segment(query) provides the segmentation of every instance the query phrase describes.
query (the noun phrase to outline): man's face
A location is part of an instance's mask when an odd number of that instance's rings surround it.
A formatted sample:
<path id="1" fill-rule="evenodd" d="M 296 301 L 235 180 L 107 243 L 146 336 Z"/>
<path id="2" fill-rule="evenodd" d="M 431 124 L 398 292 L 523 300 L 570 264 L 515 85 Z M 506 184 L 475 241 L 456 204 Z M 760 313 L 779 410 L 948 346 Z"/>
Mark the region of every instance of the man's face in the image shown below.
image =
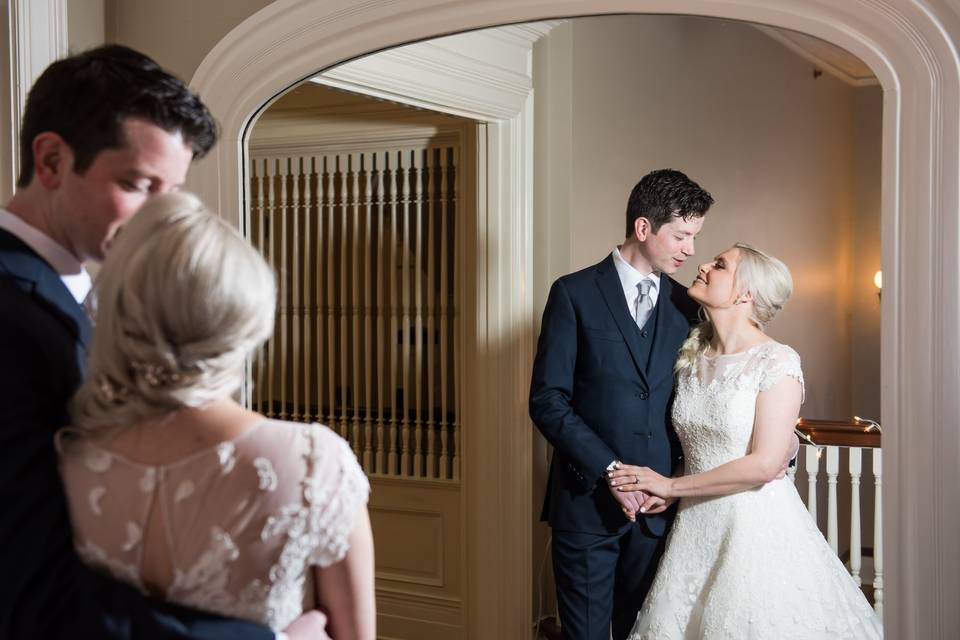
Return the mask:
<path id="1" fill-rule="evenodd" d="M 695 253 L 694 242 L 704 223 L 704 216 L 691 218 L 686 220 L 675 217 L 669 222 L 662 225 L 655 234 L 648 230 L 642 239 L 643 253 L 652 268 L 656 271 L 668 274 L 673 274 L 683 265 L 685 261 Z"/>
<path id="2" fill-rule="evenodd" d="M 144 120 L 130 119 L 123 123 L 125 146 L 120 149 L 106 149 L 99 152 L 90 166 L 81 174 L 74 173 L 72 151 L 66 148 L 62 179 L 54 198 L 54 214 L 72 253 L 82 262 L 89 260 L 102 261 L 119 229 L 144 203 L 149 197 L 179 188 L 184 182 L 193 154 L 179 133 L 170 133 Z"/>

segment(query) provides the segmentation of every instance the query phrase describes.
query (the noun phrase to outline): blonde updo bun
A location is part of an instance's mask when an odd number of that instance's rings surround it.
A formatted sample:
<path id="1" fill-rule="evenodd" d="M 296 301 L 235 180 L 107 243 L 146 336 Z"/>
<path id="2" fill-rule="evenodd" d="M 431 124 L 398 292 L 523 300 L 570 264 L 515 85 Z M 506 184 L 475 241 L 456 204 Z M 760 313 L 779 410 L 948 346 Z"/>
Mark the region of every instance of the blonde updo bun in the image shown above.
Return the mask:
<path id="1" fill-rule="evenodd" d="M 90 350 L 88 377 L 71 402 L 73 425 L 82 430 L 128 424 L 185 407 L 198 407 L 231 394 L 241 385 L 245 358 L 273 332 L 276 292 L 273 273 L 262 258 L 237 231 L 206 208 L 197 197 L 186 193 L 172 193 L 152 198 L 125 226 L 108 253 L 94 288 L 97 300 L 96 329 Z"/>

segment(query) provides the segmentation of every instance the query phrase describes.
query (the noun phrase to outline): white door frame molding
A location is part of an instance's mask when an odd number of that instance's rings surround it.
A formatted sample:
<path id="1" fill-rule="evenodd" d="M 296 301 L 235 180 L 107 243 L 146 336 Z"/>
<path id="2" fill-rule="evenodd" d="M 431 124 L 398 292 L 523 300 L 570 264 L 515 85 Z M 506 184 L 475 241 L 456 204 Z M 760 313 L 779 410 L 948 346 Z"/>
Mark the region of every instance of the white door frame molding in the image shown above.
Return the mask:
<path id="1" fill-rule="evenodd" d="M 22 112 L 26 97 L 34 81 L 47 66 L 66 54 L 68 41 L 67 8 L 66 0 L 11 0 L 3 3 L 3 14 L 0 18 L 0 25 L 4 30 L 6 38 L 4 43 L 7 55 L 0 73 L 0 80 L 3 84 L 0 111 L 2 117 L 0 137 L 0 202 L 4 202 L 12 195 L 19 167 L 19 155 L 18 136 Z"/>
<path id="2" fill-rule="evenodd" d="M 479 194 L 475 220 L 465 220 L 458 251 L 461 307 L 461 431 L 463 440 L 461 485 L 464 594 L 460 602 L 464 630 L 480 627 L 484 609 L 470 605 L 499 594 L 498 582 L 512 577 L 488 572 L 491 558 L 499 557 L 502 562 L 529 566 L 533 529 L 529 517 L 518 527 L 510 516 L 531 513 L 531 492 L 514 490 L 530 483 L 530 465 L 499 469 L 505 443 L 519 460 L 532 460 L 532 431 L 525 425 L 527 376 L 532 360 L 527 332 L 510 332 L 511 327 L 524 327 L 532 311 L 530 297 L 507 281 L 532 277 L 530 246 L 533 214 L 533 132 L 532 46 L 554 26 L 550 22 L 465 33 L 388 50 L 340 65 L 315 76 L 310 82 L 485 122 L 477 138 L 477 148 L 464 147 L 462 153 L 472 155 L 460 165 L 477 167 L 466 192 Z M 510 597 L 532 603 L 532 580 L 511 584 Z M 517 607 L 515 620 L 501 623 L 500 629 L 522 629 L 527 611 Z M 501 480 L 495 486 L 488 481 L 493 468 Z M 492 602 L 484 606 L 504 607 L 507 602 Z"/>
<path id="3" fill-rule="evenodd" d="M 209 203 L 239 222 L 243 192 L 241 144 L 249 121 L 284 89 L 338 63 L 412 41 L 498 24 L 591 14 L 624 13 L 679 13 L 753 21 L 808 33 L 847 49 L 870 66 L 884 89 L 882 192 L 883 270 L 887 275 L 882 305 L 882 376 L 885 472 L 884 515 L 887 635 L 892 638 L 948 638 L 960 631 L 960 510 L 955 509 L 954 490 L 960 483 L 960 369 L 960 223 L 960 59 L 960 16 L 950 0 L 860 0 L 833 4 L 815 0 L 412 0 L 325 1 L 277 0 L 238 26 L 212 50 L 192 80 L 222 124 L 223 142 L 194 172 L 190 183 Z M 470 402 L 491 402 L 495 428 L 485 435 L 501 452 L 493 467 L 482 470 L 486 493 L 474 496 L 477 516 L 466 525 L 480 528 L 470 558 L 484 560 L 468 581 L 466 625 L 472 638 L 529 636 L 530 510 L 517 508 L 523 500 L 499 503 L 500 496 L 529 493 L 529 423 L 510 397 L 496 396 L 504 381 L 519 384 L 522 372 L 502 368 L 509 363 L 492 361 L 486 369 L 491 375 L 470 389 Z M 489 344 L 509 348 L 532 322 L 517 313 L 530 307 L 531 224 L 529 203 L 505 201 L 497 219 L 488 222 L 487 269 L 487 307 L 483 312 Z M 499 224 L 521 231 L 507 247 L 493 244 L 507 235 Z M 488 154 L 501 153 L 496 140 L 488 140 Z M 510 134 L 530 137 L 530 130 Z"/>

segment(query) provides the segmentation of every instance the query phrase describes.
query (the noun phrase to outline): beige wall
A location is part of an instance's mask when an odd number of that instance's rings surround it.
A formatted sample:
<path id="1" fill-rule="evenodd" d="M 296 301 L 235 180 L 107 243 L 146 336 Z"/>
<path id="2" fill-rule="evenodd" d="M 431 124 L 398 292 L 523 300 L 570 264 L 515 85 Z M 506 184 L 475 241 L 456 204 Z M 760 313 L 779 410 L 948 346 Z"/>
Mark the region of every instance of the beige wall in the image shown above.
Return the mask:
<path id="1" fill-rule="evenodd" d="M 881 269 L 880 192 L 882 109 L 883 91 L 878 87 L 867 87 L 856 91 L 855 108 L 855 158 L 854 169 L 856 204 L 851 242 L 852 250 L 850 292 L 851 307 L 850 318 L 852 329 L 851 360 L 851 413 L 880 421 L 881 410 L 880 393 L 880 301 L 873 283 L 873 275 Z"/>
<path id="2" fill-rule="evenodd" d="M 205 0 L 198 2 L 191 0 L 105 0 L 106 39 L 110 41 L 134 47 L 152 57 L 169 70 L 189 81 L 206 55 L 228 33 L 247 18 L 272 2 L 268 0 Z"/>
<path id="3" fill-rule="evenodd" d="M 79 52 L 103 44 L 106 39 L 105 20 L 106 0 L 70 0 L 66 3 L 67 9 L 68 31 L 68 50 L 73 53 Z"/>
<path id="4" fill-rule="evenodd" d="M 861 242 L 879 256 L 879 232 L 866 239 L 853 230 L 869 225 L 879 230 L 879 212 L 862 203 L 879 198 L 879 132 L 857 124 L 868 115 L 879 124 L 879 104 L 857 99 L 866 89 L 856 89 L 827 74 L 814 78 L 812 65 L 746 23 L 677 16 L 621 16 L 575 20 L 571 25 L 569 83 L 572 93 L 570 160 L 538 141 L 538 163 L 560 163 L 559 175 L 570 174 L 569 268 L 549 259 L 550 269 L 540 269 L 535 288 L 540 293 L 554 276 L 598 262 L 623 236 L 625 202 L 632 186 L 648 170 L 664 167 L 681 169 L 713 193 L 717 200 L 698 242 L 698 263 L 740 240 L 751 242 L 785 260 L 795 276 L 795 296 L 769 329 L 772 336 L 794 346 L 801 354 L 807 379 L 807 399 L 802 413 L 807 417 L 844 418 L 852 414 L 853 344 L 851 326 L 854 264 L 861 258 Z M 877 385 L 857 379 L 858 398 L 877 394 Z M 693 280 L 696 267 L 691 263 L 675 276 L 683 283 Z M 538 50 L 556 46 L 553 33 L 538 45 Z M 557 85 L 556 70 L 551 70 L 546 92 Z M 858 355 L 879 343 L 861 340 Z M 537 91 L 542 74 L 534 73 Z M 540 238 L 556 238 L 547 230 Z M 550 177 L 554 169 L 540 169 Z M 879 308 L 872 310 L 878 324 Z"/>

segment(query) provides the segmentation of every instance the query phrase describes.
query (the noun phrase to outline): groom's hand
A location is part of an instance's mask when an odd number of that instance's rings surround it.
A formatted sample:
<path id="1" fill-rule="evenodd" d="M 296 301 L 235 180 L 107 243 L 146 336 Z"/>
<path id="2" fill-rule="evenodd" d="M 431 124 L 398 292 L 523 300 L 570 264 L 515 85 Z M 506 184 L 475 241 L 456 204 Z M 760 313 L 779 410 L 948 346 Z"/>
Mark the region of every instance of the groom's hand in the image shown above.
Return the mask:
<path id="1" fill-rule="evenodd" d="M 648 495 L 646 501 L 641 505 L 640 512 L 646 515 L 655 515 L 663 512 L 669 508 L 676 500 L 676 498 L 669 498 L 665 499 L 652 495 Z"/>
<path id="2" fill-rule="evenodd" d="M 646 494 L 640 491 L 626 492 L 619 491 L 607 483 L 608 488 L 613 496 L 620 506 L 624 514 L 631 522 L 635 522 L 637 513 L 639 513 L 643 504 L 648 498 Z"/>

